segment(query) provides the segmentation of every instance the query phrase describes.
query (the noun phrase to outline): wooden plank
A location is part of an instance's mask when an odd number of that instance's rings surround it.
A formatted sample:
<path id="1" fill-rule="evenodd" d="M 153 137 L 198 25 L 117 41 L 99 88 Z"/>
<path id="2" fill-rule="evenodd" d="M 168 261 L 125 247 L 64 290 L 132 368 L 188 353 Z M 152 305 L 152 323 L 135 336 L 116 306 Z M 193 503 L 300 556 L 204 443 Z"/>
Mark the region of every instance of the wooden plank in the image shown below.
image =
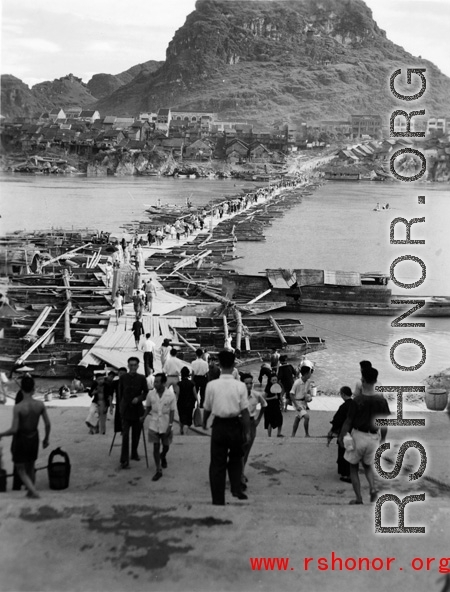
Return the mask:
<path id="1" fill-rule="evenodd" d="M 269 289 L 268 289 L 247 303 L 248 304 L 250 305 L 255 303 L 267 295 L 273 290 Z"/>
<path id="2" fill-rule="evenodd" d="M 273 318 L 272 316 L 269 316 L 270 321 L 272 325 L 277 333 L 283 345 L 285 345 L 288 343 L 287 342 L 283 333 L 278 324 Z"/>
<path id="3" fill-rule="evenodd" d="M 16 360 L 16 364 L 20 364 L 24 362 L 35 349 L 36 349 L 50 337 L 58 323 L 65 314 L 66 310 L 64 310 L 61 314 L 46 332 L 25 352 Z"/>
<path id="4" fill-rule="evenodd" d="M 235 308 L 234 313 L 236 320 L 236 349 L 241 350 L 241 345 L 243 329 L 242 320 L 242 316 L 240 312 L 236 309 Z"/>
<path id="5" fill-rule="evenodd" d="M 37 337 L 37 333 L 40 328 L 47 318 L 52 308 L 51 306 L 46 306 L 41 313 L 27 333 L 24 337 L 25 340 L 30 341 L 34 341 Z"/>

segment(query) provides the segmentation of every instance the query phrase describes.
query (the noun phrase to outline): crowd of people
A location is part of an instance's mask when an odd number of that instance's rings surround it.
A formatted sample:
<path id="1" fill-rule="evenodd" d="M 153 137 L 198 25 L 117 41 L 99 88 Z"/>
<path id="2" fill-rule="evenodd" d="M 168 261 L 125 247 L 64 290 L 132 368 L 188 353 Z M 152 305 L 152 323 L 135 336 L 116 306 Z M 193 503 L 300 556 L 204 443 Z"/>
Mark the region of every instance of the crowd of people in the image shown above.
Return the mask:
<path id="1" fill-rule="evenodd" d="M 128 360 L 128 368 L 120 368 L 117 375 L 114 371 L 96 373 L 89 392 L 92 402 L 86 422 L 91 434 L 106 434 L 108 410 L 114 417 L 114 435 L 122 433 L 120 467 L 128 470 L 131 461 L 140 461 L 139 446 L 144 423 L 148 417 L 147 440 L 152 445 L 155 468 L 154 481 L 161 479 L 168 466 L 168 455 L 173 437 L 173 428 L 177 417 L 180 435 L 184 435 L 187 429 L 209 431 L 208 419 L 212 414 L 210 465 L 209 476 L 213 505 L 224 505 L 226 477 L 228 471 L 232 496 L 245 501 L 248 480 L 245 469 L 260 423 L 263 419 L 268 436 L 277 428 L 277 436 L 282 437 L 283 416 L 289 404 L 295 411 L 291 437 L 295 437 L 299 424 L 303 420 L 305 437 L 309 437 L 310 403 L 314 394 L 311 377 L 314 371 L 312 362 L 303 356 L 297 369 L 275 350 L 269 364 L 262 366 L 258 381 L 261 387 L 256 391 L 253 374 L 240 372 L 235 367 L 235 353 L 223 349 L 217 356 L 210 356 L 200 348 L 196 351 L 196 360 L 188 365 L 166 338 L 159 351 L 163 371 L 154 373 L 155 345 L 147 333 L 141 347 L 144 352 L 144 373 L 139 373 L 140 359 L 132 355 Z M 389 416 L 389 408 L 385 398 L 375 392 L 379 372 L 367 360 L 360 363 L 361 378 L 352 390 L 346 385 L 340 391 L 343 402 L 332 419 L 328 437 L 328 445 L 334 437 L 337 441 L 337 470 L 341 480 L 352 484 L 355 494 L 352 504 L 363 504 L 358 468 L 361 462 L 369 484 L 371 501 L 376 499 L 377 492 L 374 478 L 373 465 L 376 448 L 386 439 L 386 429 L 375 426 L 375 418 Z M 38 423 L 42 416 L 45 426 L 44 448 L 49 445 L 50 424 L 44 403 L 34 399 L 34 378 L 24 375 L 16 401 L 11 429 L 0 433 L 0 437 L 13 435 L 12 452 L 17 479 L 24 484 L 30 497 L 38 497 L 34 482 L 34 466 L 39 448 Z"/>

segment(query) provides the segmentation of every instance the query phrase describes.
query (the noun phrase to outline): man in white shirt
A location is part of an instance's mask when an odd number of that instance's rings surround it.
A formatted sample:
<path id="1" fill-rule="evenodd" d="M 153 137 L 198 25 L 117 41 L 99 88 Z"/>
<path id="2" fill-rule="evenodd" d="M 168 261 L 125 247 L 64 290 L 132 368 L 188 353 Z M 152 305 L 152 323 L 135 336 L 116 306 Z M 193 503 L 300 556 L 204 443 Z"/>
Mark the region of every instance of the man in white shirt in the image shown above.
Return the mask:
<path id="1" fill-rule="evenodd" d="M 152 281 L 152 278 L 150 277 L 145 286 L 145 290 L 146 306 L 147 311 L 152 312 L 153 299 L 156 297 L 156 290 L 155 286 Z"/>
<path id="2" fill-rule="evenodd" d="M 159 373 L 154 376 L 154 389 L 149 392 L 146 399 L 146 410 L 142 420 L 143 423 L 148 415 L 150 415 L 148 431 L 148 441 L 153 444 L 153 452 L 156 468 L 156 472 L 152 479 L 154 481 L 158 480 L 163 476 L 162 468 L 167 468 L 167 462 L 166 457 L 173 437 L 172 428 L 174 419 L 176 404 L 176 398 L 172 390 L 166 389 L 166 383 L 167 379 L 165 373 Z M 160 448 L 162 443 L 162 452 Z"/>
<path id="3" fill-rule="evenodd" d="M 150 374 L 150 370 L 154 372 L 154 354 L 156 346 L 154 342 L 150 339 L 151 335 L 150 333 L 146 333 L 141 348 L 144 353 L 143 357 L 145 374 L 146 378 Z"/>
<path id="4" fill-rule="evenodd" d="M 301 366 L 300 371 L 300 378 L 295 381 L 290 394 L 291 401 L 297 413 L 293 424 L 292 437 L 295 437 L 301 419 L 304 419 L 304 423 L 305 437 L 309 437 L 309 408 L 307 404 L 311 399 L 311 387 L 310 380 L 312 372 L 310 366 Z"/>
<path id="5" fill-rule="evenodd" d="M 250 440 L 250 418 L 248 408 L 248 401 L 247 390 L 244 384 L 234 379 L 232 373 L 235 361 L 235 353 L 224 350 L 218 355 L 221 372 L 220 378 L 207 383 L 204 407 L 203 428 L 206 429 L 208 417 L 214 415 L 211 439 L 211 456 L 209 472 L 210 483 L 213 505 L 225 505 L 225 489 L 227 468 L 230 481 L 232 495 L 242 500 L 248 499 L 242 490 L 241 478 L 242 468 L 243 445 Z M 242 433 L 244 427 L 244 438 Z"/>
<path id="6" fill-rule="evenodd" d="M 197 390 L 197 392 L 200 396 L 200 407 L 203 408 L 204 401 L 205 395 L 205 391 L 207 383 L 207 375 L 209 370 L 209 366 L 207 362 L 203 359 L 203 350 L 200 348 L 196 350 L 196 359 L 192 363 L 192 372 L 193 380 Z"/>
<path id="7" fill-rule="evenodd" d="M 266 400 L 260 392 L 252 390 L 253 384 L 253 376 L 250 374 L 246 374 L 241 378 L 247 389 L 248 399 L 249 405 L 248 409 L 250 418 L 250 439 L 244 446 L 244 453 L 242 465 L 242 473 L 241 477 L 242 487 L 245 491 L 246 487 L 247 479 L 244 474 L 246 464 L 248 460 L 249 454 L 256 436 L 257 428 L 264 413 L 264 408 L 268 406 Z M 260 410 L 256 409 L 260 404 Z"/>
<path id="8" fill-rule="evenodd" d="M 167 377 L 167 382 L 166 387 L 168 388 L 173 385 L 177 384 L 180 380 L 181 376 L 180 375 L 182 368 L 188 364 L 177 357 L 177 350 L 173 348 L 169 351 L 169 356 L 166 360 L 163 367 L 163 371 Z"/>

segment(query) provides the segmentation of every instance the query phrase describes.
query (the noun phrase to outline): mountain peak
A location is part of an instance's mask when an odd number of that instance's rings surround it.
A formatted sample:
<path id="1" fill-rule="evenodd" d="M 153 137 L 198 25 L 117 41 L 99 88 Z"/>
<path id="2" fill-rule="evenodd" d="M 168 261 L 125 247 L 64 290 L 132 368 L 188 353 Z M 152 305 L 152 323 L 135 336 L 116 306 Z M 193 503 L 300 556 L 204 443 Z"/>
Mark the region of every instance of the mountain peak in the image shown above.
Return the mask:
<path id="1" fill-rule="evenodd" d="M 442 111 L 450 93 L 450 81 L 431 63 L 412 56 L 389 40 L 373 19 L 372 12 L 362 0 L 253 0 L 242 2 L 227 0 L 197 0 L 195 11 L 187 16 L 185 24 L 177 31 L 168 46 L 164 65 L 156 72 L 132 81 L 98 104 L 99 109 L 117 113 L 134 113 L 166 107 L 220 112 L 230 117 L 246 117 L 263 121 L 279 119 L 345 117 L 353 113 L 371 112 L 382 115 L 391 110 L 393 103 L 388 84 L 389 75 L 400 67 L 426 67 L 434 86 L 431 100 L 427 100 L 428 108 Z"/>

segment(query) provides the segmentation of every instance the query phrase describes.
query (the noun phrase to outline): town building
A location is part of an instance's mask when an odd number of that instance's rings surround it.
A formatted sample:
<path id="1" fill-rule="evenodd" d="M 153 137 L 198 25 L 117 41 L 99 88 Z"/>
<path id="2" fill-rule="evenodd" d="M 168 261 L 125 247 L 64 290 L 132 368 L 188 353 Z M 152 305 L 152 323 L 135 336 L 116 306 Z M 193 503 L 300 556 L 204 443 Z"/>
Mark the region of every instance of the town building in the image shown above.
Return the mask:
<path id="1" fill-rule="evenodd" d="M 352 135 L 353 138 L 361 138 L 366 135 L 369 138 L 381 138 L 382 136 L 383 123 L 381 115 L 351 115 Z"/>

